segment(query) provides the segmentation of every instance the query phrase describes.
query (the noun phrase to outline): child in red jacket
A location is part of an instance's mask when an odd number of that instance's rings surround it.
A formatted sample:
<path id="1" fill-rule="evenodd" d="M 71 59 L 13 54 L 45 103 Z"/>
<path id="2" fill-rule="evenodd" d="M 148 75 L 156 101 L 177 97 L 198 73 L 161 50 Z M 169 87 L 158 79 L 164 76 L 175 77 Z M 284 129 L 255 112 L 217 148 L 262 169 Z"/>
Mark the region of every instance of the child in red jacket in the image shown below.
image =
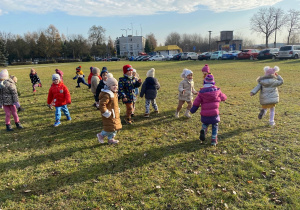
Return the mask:
<path id="1" fill-rule="evenodd" d="M 68 121 L 72 120 L 71 119 L 69 111 L 67 105 L 72 103 L 71 102 L 71 98 L 70 93 L 67 87 L 60 80 L 60 76 L 57 74 L 53 74 L 52 77 L 53 84 L 51 86 L 49 90 L 48 96 L 47 103 L 49 107 L 52 105 L 56 108 L 55 116 L 56 122 L 55 120 L 54 127 L 60 126 L 59 125 L 61 124 L 60 120 L 61 116 L 61 110 L 63 111 L 66 116 Z"/>

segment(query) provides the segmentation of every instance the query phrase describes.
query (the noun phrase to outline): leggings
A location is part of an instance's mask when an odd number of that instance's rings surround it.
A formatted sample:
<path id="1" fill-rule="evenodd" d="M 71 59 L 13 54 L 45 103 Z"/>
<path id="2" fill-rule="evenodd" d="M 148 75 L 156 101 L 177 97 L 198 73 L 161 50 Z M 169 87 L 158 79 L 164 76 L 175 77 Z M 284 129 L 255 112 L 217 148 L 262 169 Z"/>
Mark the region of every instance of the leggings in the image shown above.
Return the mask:
<path id="1" fill-rule="evenodd" d="M 12 113 L 15 123 L 18 123 L 19 122 L 19 118 L 17 112 L 16 106 L 14 105 L 3 105 L 3 108 L 5 112 L 5 121 L 8 126 L 11 123 L 10 120 L 11 115 Z"/>

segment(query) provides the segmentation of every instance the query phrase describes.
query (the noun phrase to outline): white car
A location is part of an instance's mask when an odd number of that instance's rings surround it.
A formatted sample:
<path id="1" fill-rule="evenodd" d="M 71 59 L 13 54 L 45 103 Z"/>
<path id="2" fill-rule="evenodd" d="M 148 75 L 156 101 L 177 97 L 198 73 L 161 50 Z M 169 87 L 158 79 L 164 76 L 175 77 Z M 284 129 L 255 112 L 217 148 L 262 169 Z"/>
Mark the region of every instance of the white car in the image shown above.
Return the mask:
<path id="1" fill-rule="evenodd" d="M 168 60 L 172 60 L 173 59 L 173 55 L 171 54 L 164 57 L 166 58 L 164 59 Z"/>
<path id="2" fill-rule="evenodd" d="M 182 56 L 181 55 L 181 60 L 197 60 L 198 58 L 198 54 L 194 52 L 184 52 Z"/>
<path id="3" fill-rule="evenodd" d="M 149 58 L 149 61 L 160 61 L 165 60 L 165 57 L 162 55 L 154 55 L 156 56 L 151 56 L 153 57 Z"/>

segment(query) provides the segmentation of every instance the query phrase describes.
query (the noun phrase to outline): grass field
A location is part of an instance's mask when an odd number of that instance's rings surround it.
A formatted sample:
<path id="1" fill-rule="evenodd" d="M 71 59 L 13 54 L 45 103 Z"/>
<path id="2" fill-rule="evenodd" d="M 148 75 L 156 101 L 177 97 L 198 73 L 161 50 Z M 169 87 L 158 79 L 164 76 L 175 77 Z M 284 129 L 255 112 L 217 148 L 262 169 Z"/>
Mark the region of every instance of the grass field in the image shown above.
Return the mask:
<path id="1" fill-rule="evenodd" d="M 75 88 L 77 80 L 71 80 L 75 75 L 75 68 L 80 64 L 87 78 L 90 66 L 105 67 L 118 79 L 122 74 L 122 66 L 129 62 L 105 62 L 38 65 L 34 65 L 44 87 L 37 89 L 37 93 L 33 96 L 29 75 L 31 66 L 18 66 L 8 67 L 9 73 L 18 77 L 18 88 L 21 92 L 20 101 L 25 111 L 18 114 L 25 129 L 9 132 L 5 131 L 5 118 L 4 111 L 0 109 L 0 209 L 226 209 L 300 209 L 300 145 L 299 141 L 300 123 L 300 73 L 299 60 L 281 61 L 203 61 L 157 62 L 132 62 L 143 81 L 148 70 L 152 67 L 156 69 L 156 75 L 161 85 L 157 100 L 160 114 L 151 114 L 149 119 L 143 117 L 144 111 L 144 98 L 138 98 L 134 125 L 125 125 L 123 120 L 123 128 L 115 137 L 120 141 L 119 145 L 98 144 L 96 134 L 101 131 L 102 124 L 100 112 L 93 107 L 93 95 L 87 87 Z M 179 120 L 174 117 L 177 101 L 178 86 L 183 68 L 190 68 L 194 73 L 195 88 L 200 89 L 202 82 L 201 70 L 205 63 L 209 64 L 211 70 L 215 77 L 216 83 L 227 96 L 227 101 L 220 104 L 219 143 L 216 148 L 211 146 L 209 140 L 202 144 L 198 141 L 201 125 L 199 111 L 190 119 L 183 117 L 183 109 Z M 267 65 L 273 66 L 278 65 L 281 69 L 279 73 L 284 78 L 284 84 L 279 87 L 280 101 L 276 108 L 275 127 L 269 127 L 267 115 L 261 120 L 256 119 L 260 108 L 258 94 L 250 98 L 250 90 L 256 86 L 256 78 L 264 73 L 262 68 Z M 64 81 L 71 93 L 72 103 L 69 107 L 72 121 L 67 121 L 62 117 L 62 125 L 54 129 L 54 111 L 47 108 L 47 95 L 55 68 L 61 69 L 64 73 Z M 120 103 L 122 120 L 125 115 L 125 106 Z M 210 126 L 207 138 L 210 139 Z"/>

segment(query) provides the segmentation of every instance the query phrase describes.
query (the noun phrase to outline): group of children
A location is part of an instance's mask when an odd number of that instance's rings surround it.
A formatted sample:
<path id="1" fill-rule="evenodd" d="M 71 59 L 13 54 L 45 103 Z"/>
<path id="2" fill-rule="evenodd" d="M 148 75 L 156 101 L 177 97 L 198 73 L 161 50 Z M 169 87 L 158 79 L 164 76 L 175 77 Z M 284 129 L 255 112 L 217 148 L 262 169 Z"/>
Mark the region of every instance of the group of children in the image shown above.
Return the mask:
<path id="1" fill-rule="evenodd" d="M 99 68 L 95 67 L 90 68 L 91 72 L 87 83 L 85 82 L 83 73 L 80 66 L 76 68 L 76 76 L 72 79 L 77 79 L 77 88 L 82 83 L 89 87 L 94 96 L 94 106 L 98 108 L 102 114 L 103 130 L 97 136 L 99 142 L 103 143 L 106 136 L 109 144 L 116 144 L 120 141 L 114 139 L 117 133 L 122 127 L 120 116 L 120 110 L 118 104 L 120 99 L 126 106 L 126 114 L 125 121 L 128 125 L 133 123 L 132 117 L 134 116 L 135 103 L 138 93 L 138 89 L 141 85 L 140 97 L 145 96 L 145 112 L 144 117 L 149 117 L 150 113 L 150 104 L 152 104 L 155 113 L 159 113 L 156 101 L 157 92 L 160 88 L 160 84 L 155 77 L 155 69 L 151 68 L 146 75 L 147 77 L 143 83 L 136 71 L 131 65 L 123 65 L 123 77 L 120 77 L 118 82 L 108 70 L 103 66 L 101 73 Z M 189 118 L 191 117 L 190 113 L 195 113 L 201 105 L 200 115 L 202 124 L 200 132 L 200 140 L 204 142 L 207 131 L 209 125 L 212 125 L 211 145 L 217 145 L 218 123 L 220 122 L 219 109 L 219 103 L 227 99 L 226 95 L 216 86 L 214 77 L 211 73 L 207 64 L 202 68 L 203 78 L 203 87 L 197 92 L 194 87 L 193 76 L 193 72 L 185 68 L 181 74 L 182 80 L 179 85 L 178 104 L 175 114 L 175 118 L 179 118 L 179 114 L 185 101 L 188 105 L 184 115 Z M 283 78 L 276 73 L 280 70 L 276 65 L 274 68 L 268 66 L 264 68 L 265 75 L 257 79 L 258 85 L 250 92 L 251 97 L 260 90 L 260 101 L 262 108 L 258 116 L 260 120 L 266 113 L 270 108 L 270 126 L 275 125 L 274 117 L 275 115 L 275 106 L 279 101 L 279 96 L 277 87 L 283 84 Z M 5 113 L 5 119 L 7 131 L 13 131 L 10 122 L 10 116 L 13 115 L 17 128 L 22 129 L 17 112 L 20 107 L 16 85 L 16 81 L 14 81 L 10 78 L 6 69 L 0 71 L 0 107 L 4 109 Z M 55 115 L 55 127 L 61 124 L 61 110 L 65 115 L 67 120 L 71 120 L 70 114 L 67 105 L 71 103 L 71 97 L 68 89 L 63 82 L 63 72 L 57 68 L 52 76 L 52 84 L 49 90 L 47 102 L 49 107 L 55 106 L 56 110 Z M 35 70 L 31 69 L 30 76 L 34 94 L 36 91 L 36 87 L 42 87 L 41 82 Z M 193 103 L 193 95 L 197 96 Z"/>

